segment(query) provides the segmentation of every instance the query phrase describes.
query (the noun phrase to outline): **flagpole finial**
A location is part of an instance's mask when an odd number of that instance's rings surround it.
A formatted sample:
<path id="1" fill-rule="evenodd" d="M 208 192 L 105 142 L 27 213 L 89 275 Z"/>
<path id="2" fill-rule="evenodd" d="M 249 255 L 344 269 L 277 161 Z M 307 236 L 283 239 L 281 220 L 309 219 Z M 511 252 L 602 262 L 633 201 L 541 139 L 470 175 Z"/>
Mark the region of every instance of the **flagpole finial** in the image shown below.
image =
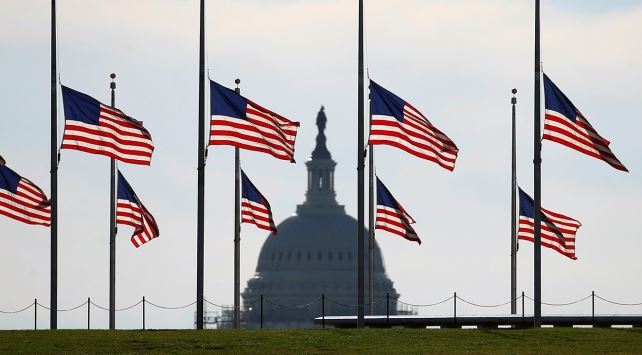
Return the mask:
<path id="1" fill-rule="evenodd" d="M 238 86 L 235 88 L 235 92 L 238 94 L 240 94 L 240 90 L 239 85 L 241 81 L 241 80 L 237 78 L 236 80 L 235 78 L 235 84 Z"/>
<path id="2" fill-rule="evenodd" d="M 116 74 L 111 72 L 110 77 L 112 80 L 111 84 L 110 82 L 110 88 L 115 90 L 116 86 L 114 79 L 116 78 Z"/>
<path id="3" fill-rule="evenodd" d="M 513 104 L 516 104 L 517 101 L 515 96 L 517 92 L 517 89 L 513 88 L 511 92 L 512 92 L 513 96 L 511 100 L 512 105 Z"/>

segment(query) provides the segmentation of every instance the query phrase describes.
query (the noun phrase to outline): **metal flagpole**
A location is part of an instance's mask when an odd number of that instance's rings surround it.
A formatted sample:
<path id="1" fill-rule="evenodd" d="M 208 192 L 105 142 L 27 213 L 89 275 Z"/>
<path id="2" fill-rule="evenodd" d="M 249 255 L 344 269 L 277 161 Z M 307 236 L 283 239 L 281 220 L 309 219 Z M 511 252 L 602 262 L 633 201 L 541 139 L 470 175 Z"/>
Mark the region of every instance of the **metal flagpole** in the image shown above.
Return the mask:
<path id="1" fill-rule="evenodd" d="M 516 314 L 517 310 L 517 259 L 517 246 L 516 205 L 517 182 L 516 171 L 516 104 L 517 100 L 515 96 L 517 89 L 512 89 L 513 97 L 511 98 L 512 110 L 512 164 L 511 187 L 511 314 Z"/>
<path id="2" fill-rule="evenodd" d="M 204 24 L 205 0 L 200 0 L 200 27 L 199 50 L 199 96 L 198 139 L 198 185 L 197 230 L 197 278 L 196 329 L 203 329 L 204 281 L 204 208 L 205 176 L 205 79 L 205 55 Z"/>
<path id="3" fill-rule="evenodd" d="M 540 0 L 535 0 L 535 65 L 534 106 L 534 205 L 535 210 L 534 223 L 534 323 L 534 327 L 541 327 L 541 133 L 540 128 L 541 104 L 540 79 L 541 75 L 540 40 Z"/>
<path id="4" fill-rule="evenodd" d="M 364 325 L 364 236 L 365 232 L 364 219 L 364 165 L 365 161 L 364 156 L 364 77 L 363 22 L 363 0 L 359 0 L 358 59 L 358 158 L 358 213 L 357 244 L 358 278 L 357 282 L 358 286 L 357 309 L 357 327 L 361 329 Z"/>
<path id="5" fill-rule="evenodd" d="M 116 213 L 116 162 L 114 158 L 111 158 L 110 164 L 111 168 L 110 183 L 110 225 L 109 248 L 110 262 L 109 273 L 109 329 L 115 329 L 115 288 L 116 266 Z M 113 73 L 109 75 L 112 80 L 110 84 L 111 94 L 111 107 L 115 109 L 115 92 L 116 84 L 114 80 L 117 75 Z"/>
<path id="6" fill-rule="evenodd" d="M 57 116 L 57 85 L 56 81 L 57 71 L 57 64 L 56 53 L 57 49 L 56 38 L 56 1 L 52 0 L 51 5 L 51 87 L 51 117 L 50 128 L 51 132 L 50 145 L 50 183 L 51 193 L 50 204 L 51 204 L 50 249 L 50 329 L 57 329 L 57 244 L 58 240 L 57 233 L 57 218 L 58 214 L 57 201 L 57 194 L 58 146 L 57 125 L 58 121 Z"/>
<path id="7" fill-rule="evenodd" d="M 374 304 L 374 291 L 375 287 L 374 266 L 375 221 L 375 207 L 374 184 L 374 149 L 371 144 L 368 149 L 369 159 L 369 234 L 368 258 L 369 262 L 369 315 L 375 315 Z"/>
<path id="8" fill-rule="evenodd" d="M 240 206 L 241 202 L 240 189 L 240 149 L 235 146 L 235 196 L 234 219 L 234 327 L 239 330 L 240 326 L 240 228 L 241 224 L 240 215 Z M 240 94 L 240 89 L 238 86 L 240 83 L 240 79 L 236 79 L 235 82 L 237 86 L 234 91 L 238 94 Z"/>

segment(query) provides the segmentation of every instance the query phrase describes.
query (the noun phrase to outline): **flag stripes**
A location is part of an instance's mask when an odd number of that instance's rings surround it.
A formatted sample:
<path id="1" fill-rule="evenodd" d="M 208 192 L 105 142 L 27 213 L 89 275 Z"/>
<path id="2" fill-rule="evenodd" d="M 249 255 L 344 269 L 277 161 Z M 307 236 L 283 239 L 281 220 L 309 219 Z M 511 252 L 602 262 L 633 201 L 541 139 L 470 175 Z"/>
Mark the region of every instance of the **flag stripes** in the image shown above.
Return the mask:
<path id="1" fill-rule="evenodd" d="M 563 255 L 575 260 L 577 259 L 575 255 L 575 235 L 581 224 L 580 222 L 567 216 L 542 208 L 541 221 L 541 245 L 554 250 Z M 518 239 L 527 241 L 534 242 L 534 207 L 532 204 L 532 199 L 520 189 L 520 211 L 518 231 Z"/>
<path id="2" fill-rule="evenodd" d="M 542 139 L 555 142 L 590 156 L 604 161 L 616 169 L 623 171 L 628 171 L 626 167 L 618 160 L 609 148 L 610 142 L 606 139 L 600 136 L 588 121 L 558 87 L 544 74 L 545 100 L 546 104 L 545 111 L 544 133 Z"/>
<path id="3" fill-rule="evenodd" d="M 36 225 L 50 226 L 51 222 L 51 211 L 50 202 L 40 188 L 27 179 L 23 178 L 13 171 L 4 165 L 0 165 L 0 214 L 27 224 Z"/>
<path id="4" fill-rule="evenodd" d="M 413 106 L 377 84 L 371 80 L 371 120 L 369 144 L 376 145 L 389 145 L 403 150 L 420 158 L 435 162 L 440 166 L 450 171 L 454 170 L 455 164 L 458 154 L 458 149 L 452 140 L 441 131 L 431 124 L 425 116 Z"/>
<path id="5" fill-rule="evenodd" d="M 272 217 L 272 214 L 270 204 L 249 179 L 243 170 L 241 170 L 241 214 L 242 222 L 256 225 L 257 227 L 271 232 L 275 235 L 277 234 L 277 229 Z"/>
<path id="6" fill-rule="evenodd" d="M 116 216 L 116 223 L 130 226 L 135 228 L 134 232 L 131 238 L 132 244 L 137 248 L 155 238 L 159 236 L 159 231 L 158 226 L 154 218 L 141 202 L 129 184 L 119 170 L 118 175 L 118 186 Z"/>
<path id="7" fill-rule="evenodd" d="M 277 232 L 276 225 L 272 219 L 271 212 L 268 205 L 267 209 L 263 204 L 262 204 L 251 201 L 243 197 L 241 205 L 241 214 L 243 223 L 248 223 L 256 225 L 258 228 L 273 232 L 276 236 Z"/>
<path id="8" fill-rule="evenodd" d="M 375 225 L 375 229 L 381 229 L 399 236 L 411 241 L 421 244 L 419 237 L 411 226 L 415 221 L 403 208 L 392 195 L 385 185 L 376 177 L 377 195 L 377 200 Z"/>
<path id="9" fill-rule="evenodd" d="M 293 161 L 294 157 L 295 143 L 299 123 L 291 121 L 245 98 L 231 90 L 211 81 L 211 106 L 210 145 L 229 145 L 248 150 L 269 154 L 278 159 Z"/>
<path id="10" fill-rule="evenodd" d="M 156 223 L 151 214 L 146 210 L 144 206 L 132 202 L 127 200 L 123 200 L 119 199 L 117 202 L 117 224 L 127 225 L 135 228 L 135 231 L 131 238 L 132 244 L 136 247 L 138 247 L 157 237 L 159 234 Z"/>
<path id="11" fill-rule="evenodd" d="M 149 132 L 143 127 L 142 123 L 126 115 L 120 110 L 101 104 L 96 100 L 86 95 L 63 86 L 63 96 L 65 108 L 65 128 L 61 148 L 108 156 L 126 163 L 141 165 L 150 165 L 154 146 Z"/>

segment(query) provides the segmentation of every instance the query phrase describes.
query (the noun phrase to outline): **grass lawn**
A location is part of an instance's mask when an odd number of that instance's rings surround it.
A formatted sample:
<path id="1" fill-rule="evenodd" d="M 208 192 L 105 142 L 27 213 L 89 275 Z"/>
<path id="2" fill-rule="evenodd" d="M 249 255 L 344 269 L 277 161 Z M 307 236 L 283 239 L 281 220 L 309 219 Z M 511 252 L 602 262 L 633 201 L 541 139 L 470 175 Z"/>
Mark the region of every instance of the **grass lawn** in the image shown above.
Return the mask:
<path id="1" fill-rule="evenodd" d="M 558 354 L 615 353 L 631 353 L 642 354 L 642 329 L 594 329 L 550 328 L 521 330 L 505 329 L 486 330 L 438 329 L 433 330 L 419 329 L 365 329 L 255 330 L 206 330 L 202 331 L 188 330 L 109 331 L 105 330 L 76 330 L 0 331 L 0 353 L 53 353 L 57 354 L 84 353 L 109 353 L 120 354 L 148 352 L 153 353 L 176 353 L 183 354 L 212 352 L 281 354 L 286 353 L 490 353 Z"/>

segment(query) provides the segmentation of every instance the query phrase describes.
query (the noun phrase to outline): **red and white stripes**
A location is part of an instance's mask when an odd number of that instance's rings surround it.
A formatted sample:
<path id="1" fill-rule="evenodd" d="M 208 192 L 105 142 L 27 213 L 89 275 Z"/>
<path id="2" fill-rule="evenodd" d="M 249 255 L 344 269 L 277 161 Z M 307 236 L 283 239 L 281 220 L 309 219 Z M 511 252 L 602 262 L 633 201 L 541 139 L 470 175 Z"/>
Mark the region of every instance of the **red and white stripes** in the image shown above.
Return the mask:
<path id="1" fill-rule="evenodd" d="M 257 227 L 271 232 L 275 235 L 277 234 L 277 230 L 271 214 L 270 206 L 257 203 L 245 198 L 242 198 L 241 203 L 241 212 L 242 222 L 256 225 Z"/>
<path id="2" fill-rule="evenodd" d="M 0 214 L 1 214 L 27 224 L 36 225 L 50 226 L 51 222 L 51 211 L 50 202 L 42 191 L 30 181 L 22 177 L 18 184 L 16 193 L 0 188 Z"/>
<path id="3" fill-rule="evenodd" d="M 553 212 L 542 208 L 542 213 L 545 218 L 541 223 L 541 245 L 554 250 L 574 260 L 577 259 L 575 255 L 575 236 L 577 231 L 581 225 L 579 221 L 558 213 Z M 534 242 L 534 219 L 523 216 L 520 216 L 518 234 L 518 239 Z"/>
<path id="4" fill-rule="evenodd" d="M 150 165 L 154 146 L 151 136 L 141 123 L 127 116 L 119 110 L 100 104 L 100 111 L 98 125 L 94 125 L 76 120 L 66 120 L 65 129 L 61 148 L 77 150 L 93 154 L 105 155 L 126 163 L 142 165 Z"/>
<path id="5" fill-rule="evenodd" d="M 129 225 L 135 228 L 134 233 L 131 238 L 131 241 L 136 248 L 159 236 L 159 231 L 158 226 L 154 218 L 142 204 L 138 204 L 124 199 L 118 199 L 117 204 L 117 213 L 116 220 L 117 224 Z"/>
<path id="6" fill-rule="evenodd" d="M 547 109 L 545 113 L 544 131 L 543 138 L 563 145 L 585 154 L 604 161 L 616 169 L 624 171 L 628 171 L 626 167 L 619 161 L 608 147 L 610 142 L 599 135 L 591 125 L 585 118 L 578 114 L 574 122 L 563 115 L 555 111 Z"/>
<path id="7" fill-rule="evenodd" d="M 248 100 L 246 111 L 246 119 L 240 119 L 226 116 L 212 115 L 211 120 L 210 145 L 231 145 L 240 148 L 269 154 L 276 158 L 290 161 L 294 160 L 295 141 L 299 123 L 291 121 Z"/>
<path id="8" fill-rule="evenodd" d="M 383 205 L 377 205 L 377 210 L 375 224 L 375 229 L 380 229 L 397 235 L 411 241 L 415 241 L 421 245 L 421 241 L 411 225 L 411 224 L 415 223 L 414 219 L 404 211 L 400 211 Z"/>
<path id="9" fill-rule="evenodd" d="M 451 140 L 442 132 L 431 124 L 424 115 L 411 105 L 406 103 L 403 110 L 403 120 L 401 122 L 392 116 L 378 115 L 372 115 L 371 127 L 369 140 L 369 144 L 376 145 L 387 145 L 396 147 L 418 157 L 432 161 L 444 168 L 450 171 L 454 170 L 456 160 L 458 153 L 458 149 L 452 140 Z"/>

